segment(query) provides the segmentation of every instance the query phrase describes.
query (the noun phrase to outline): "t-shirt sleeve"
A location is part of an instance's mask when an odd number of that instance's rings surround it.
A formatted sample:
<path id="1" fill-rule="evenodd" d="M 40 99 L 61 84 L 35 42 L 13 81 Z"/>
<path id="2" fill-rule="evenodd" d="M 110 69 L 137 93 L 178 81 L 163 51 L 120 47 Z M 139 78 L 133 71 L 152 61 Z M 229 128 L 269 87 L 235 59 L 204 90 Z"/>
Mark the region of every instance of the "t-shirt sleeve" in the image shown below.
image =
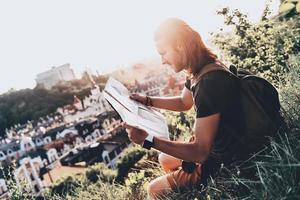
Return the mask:
<path id="1" fill-rule="evenodd" d="M 221 113 L 227 109 L 231 104 L 236 97 L 237 99 L 236 86 L 236 82 L 234 81 L 224 73 L 210 73 L 204 76 L 203 76 L 199 83 L 195 86 L 194 99 L 196 111 L 196 117 L 199 118 L 208 116 L 217 113 Z"/>
<path id="2" fill-rule="evenodd" d="M 192 90 L 190 89 L 191 85 L 191 80 L 190 79 L 186 79 L 186 81 L 184 85 L 185 85 L 185 86 L 188 90 Z"/>

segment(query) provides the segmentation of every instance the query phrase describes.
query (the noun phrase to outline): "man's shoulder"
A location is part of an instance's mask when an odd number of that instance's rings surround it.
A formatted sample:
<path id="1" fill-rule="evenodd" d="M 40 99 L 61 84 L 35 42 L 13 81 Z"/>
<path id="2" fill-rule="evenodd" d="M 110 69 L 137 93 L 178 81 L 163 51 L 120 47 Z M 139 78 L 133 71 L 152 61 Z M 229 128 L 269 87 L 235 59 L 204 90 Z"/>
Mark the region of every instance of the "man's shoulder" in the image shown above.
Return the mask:
<path id="1" fill-rule="evenodd" d="M 223 81 L 232 80 L 232 78 L 234 78 L 232 73 L 228 72 L 229 71 L 219 70 L 215 70 L 217 71 L 212 71 L 205 74 L 204 74 L 200 80 L 204 80 L 204 81 L 209 80 L 218 81 L 216 82 Z"/>
<path id="2" fill-rule="evenodd" d="M 239 98 L 239 85 L 228 73 L 224 72 L 214 71 L 215 72 L 210 72 L 203 76 L 199 83 L 193 88 L 193 96 L 195 104 L 197 108 L 197 117 L 202 117 L 210 115 L 216 113 L 222 113 L 226 111 L 229 106 Z"/>
<path id="3" fill-rule="evenodd" d="M 212 89 L 217 88 L 221 88 L 226 89 L 223 87 L 230 87 L 230 85 L 234 85 L 237 84 L 237 79 L 234 75 L 229 72 L 225 71 L 212 71 L 205 74 L 201 77 L 201 79 L 196 82 L 192 83 L 191 84 L 192 89 L 194 89 L 194 92 L 196 88 L 203 88 L 207 89 L 212 88 Z"/>

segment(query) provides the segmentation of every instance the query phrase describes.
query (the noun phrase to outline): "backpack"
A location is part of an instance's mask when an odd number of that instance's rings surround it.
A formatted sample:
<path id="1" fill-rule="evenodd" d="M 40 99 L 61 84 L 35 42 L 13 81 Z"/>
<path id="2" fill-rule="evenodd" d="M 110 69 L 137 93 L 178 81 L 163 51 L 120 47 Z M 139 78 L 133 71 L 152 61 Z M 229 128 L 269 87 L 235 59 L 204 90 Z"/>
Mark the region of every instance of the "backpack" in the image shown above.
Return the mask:
<path id="1" fill-rule="evenodd" d="M 254 75 L 245 69 L 237 70 L 232 64 L 228 70 L 222 63 L 217 62 L 206 65 L 192 81 L 192 87 L 197 84 L 203 75 L 211 71 L 226 71 L 235 75 L 235 77 L 239 79 L 241 103 L 242 105 L 242 112 L 244 124 L 244 137 L 241 142 L 242 142 L 244 149 L 243 155 L 250 155 L 263 149 L 269 143 L 269 137 L 274 137 L 278 131 L 283 122 L 283 119 L 280 112 L 280 104 L 277 90 L 273 85 L 264 78 Z"/>

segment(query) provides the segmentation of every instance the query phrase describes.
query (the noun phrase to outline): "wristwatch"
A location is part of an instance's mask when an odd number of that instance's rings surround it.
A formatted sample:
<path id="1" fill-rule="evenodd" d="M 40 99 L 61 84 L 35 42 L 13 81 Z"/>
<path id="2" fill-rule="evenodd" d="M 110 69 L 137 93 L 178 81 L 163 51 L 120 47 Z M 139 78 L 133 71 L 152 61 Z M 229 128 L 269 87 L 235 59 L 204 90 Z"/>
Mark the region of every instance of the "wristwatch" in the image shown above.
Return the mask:
<path id="1" fill-rule="evenodd" d="M 184 161 L 183 159 L 182 164 L 182 170 L 185 172 L 189 173 L 193 173 L 193 172 L 196 168 L 197 167 L 196 163 L 187 161 Z"/>
<path id="2" fill-rule="evenodd" d="M 147 149 L 150 150 L 153 145 L 154 136 L 150 134 L 148 134 L 148 135 L 145 139 L 143 143 L 142 147 Z"/>

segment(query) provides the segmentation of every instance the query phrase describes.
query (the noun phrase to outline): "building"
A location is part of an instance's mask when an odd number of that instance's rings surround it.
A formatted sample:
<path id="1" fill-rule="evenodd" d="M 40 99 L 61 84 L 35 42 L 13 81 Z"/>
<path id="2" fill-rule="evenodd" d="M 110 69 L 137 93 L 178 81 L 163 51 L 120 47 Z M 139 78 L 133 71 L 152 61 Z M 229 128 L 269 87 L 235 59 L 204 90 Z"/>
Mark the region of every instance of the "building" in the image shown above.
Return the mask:
<path id="1" fill-rule="evenodd" d="M 14 177 L 16 181 L 18 187 L 20 191 L 32 191 L 33 194 L 37 196 L 41 194 L 42 190 L 44 189 L 46 185 L 45 184 L 41 179 L 39 175 L 40 173 L 41 168 L 45 166 L 44 165 L 40 157 L 37 157 L 33 159 L 27 157 L 20 160 L 20 166 L 15 170 L 14 171 Z"/>
<path id="2" fill-rule="evenodd" d="M 8 199 L 8 187 L 7 187 L 5 179 L 2 177 L 0 177 L 0 199 Z"/>
<path id="3" fill-rule="evenodd" d="M 85 161 L 86 165 L 90 165 L 96 162 L 104 162 L 109 168 L 116 169 L 117 161 L 123 151 L 127 146 L 131 144 L 131 143 L 124 129 L 106 138 L 98 140 L 98 142 L 92 141 L 87 144 L 82 144 L 78 146 L 62 156 L 60 159 L 62 165 L 66 165 L 71 166 L 75 165 L 77 163 Z"/>
<path id="4" fill-rule="evenodd" d="M 64 117 L 64 122 L 67 123 L 72 123 L 72 122 L 87 118 L 91 116 L 96 116 L 102 113 L 107 112 L 112 110 L 111 106 L 109 104 L 106 100 L 103 93 L 97 85 L 94 85 L 92 89 L 91 90 L 91 95 L 85 97 L 82 101 L 76 97 L 76 99 L 74 96 L 74 101 L 73 105 L 68 105 L 63 108 L 58 108 L 57 111 L 59 113 Z"/>
<path id="5" fill-rule="evenodd" d="M 37 75 L 36 79 L 37 85 L 40 85 L 46 89 L 50 89 L 55 85 L 61 81 L 69 81 L 75 79 L 75 75 L 73 71 L 70 67 L 70 64 L 64 64 L 64 65 L 57 67 L 53 67 L 49 70 L 45 72 L 38 74 Z"/>
<path id="6" fill-rule="evenodd" d="M 11 141 L 9 143 L 0 145 L 0 163 L 5 166 L 10 164 L 12 162 L 10 161 L 16 160 L 28 152 L 33 151 L 34 151 L 36 147 L 34 143 L 30 137 L 22 136 L 20 139 Z"/>
<path id="7" fill-rule="evenodd" d="M 88 119 L 77 122 L 75 126 L 76 131 L 77 131 L 81 138 L 83 138 L 85 141 L 86 137 L 87 137 L 93 133 L 97 130 L 100 131 L 98 130 L 102 129 L 101 125 L 98 119 L 94 118 L 88 118 Z"/>

